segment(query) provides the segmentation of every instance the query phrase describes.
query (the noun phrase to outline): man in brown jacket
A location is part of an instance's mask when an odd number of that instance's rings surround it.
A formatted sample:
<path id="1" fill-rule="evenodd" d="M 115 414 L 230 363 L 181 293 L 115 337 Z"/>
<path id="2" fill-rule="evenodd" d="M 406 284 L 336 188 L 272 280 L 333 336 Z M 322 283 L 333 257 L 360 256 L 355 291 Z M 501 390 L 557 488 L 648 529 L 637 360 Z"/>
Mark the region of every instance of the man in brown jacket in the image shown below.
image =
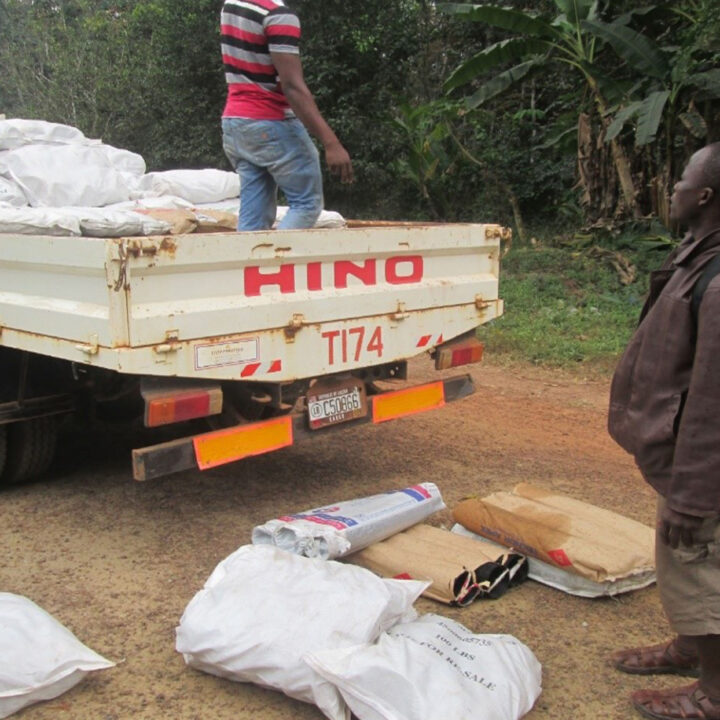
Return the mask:
<path id="1" fill-rule="evenodd" d="M 698 309 L 693 307 L 693 288 L 709 262 L 720 252 L 720 143 L 713 143 L 693 154 L 673 192 L 670 210 L 671 218 L 688 228 L 688 233 L 660 270 L 651 274 L 649 297 L 642 312 L 640 322 L 619 363 L 612 381 L 608 426 L 611 437 L 632 454 L 645 480 L 657 491 L 659 499 L 656 538 L 657 579 L 661 602 L 676 637 L 659 645 L 624 650 L 613 655 L 615 668 L 635 675 L 674 674 L 700 677 L 698 682 L 665 691 L 640 690 L 631 695 L 634 707 L 644 716 L 658 720 L 684 718 L 720 720 L 720 275 L 709 282 Z"/>

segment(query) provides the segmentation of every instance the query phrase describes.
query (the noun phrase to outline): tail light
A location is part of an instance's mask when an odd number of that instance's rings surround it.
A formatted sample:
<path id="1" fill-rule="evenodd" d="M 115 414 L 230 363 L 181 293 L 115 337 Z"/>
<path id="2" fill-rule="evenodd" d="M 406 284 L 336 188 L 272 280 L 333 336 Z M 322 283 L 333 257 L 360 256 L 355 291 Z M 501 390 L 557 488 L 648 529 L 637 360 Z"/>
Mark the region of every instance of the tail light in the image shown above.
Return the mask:
<path id="1" fill-rule="evenodd" d="M 145 401 L 145 425 L 149 428 L 217 414 L 222 411 L 223 395 L 220 387 L 209 387 L 192 390 L 187 389 L 172 391 L 150 392 L 144 393 Z"/>
<path id="2" fill-rule="evenodd" d="M 436 348 L 435 353 L 435 369 L 440 370 L 465 365 L 476 363 L 482 360 L 484 345 L 474 337 L 466 337 L 464 338 L 450 341 Z"/>

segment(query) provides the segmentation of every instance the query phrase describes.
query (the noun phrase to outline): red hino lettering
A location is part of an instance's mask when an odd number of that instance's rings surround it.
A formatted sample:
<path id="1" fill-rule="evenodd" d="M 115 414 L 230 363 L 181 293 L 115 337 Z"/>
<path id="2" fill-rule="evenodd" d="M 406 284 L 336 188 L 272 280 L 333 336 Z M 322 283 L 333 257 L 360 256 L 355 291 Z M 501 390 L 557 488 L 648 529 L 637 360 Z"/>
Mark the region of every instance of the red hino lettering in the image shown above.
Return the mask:
<path id="1" fill-rule="evenodd" d="M 334 286 L 337 288 L 348 288 L 348 276 L 352 275 L 360 280 L 365 285 L 373 285 L 377 284 L 376 271 L 377 260 L 373 259 L 369 259 L 364 261 L 362 266 L 349 261 L 338 261 L 334 263 Z"/>
<path id="2" fill-rule="evenodd" d="M 296 292 L 297 281 L 304 277 L 306 290 L 319 291 L 329 287 L 344 289 L 349 286 L 349 278 L 353 277 L 363 286 L 374 286 L 378 284 L 378 270 L 382 269 L 382 277 L 387 284 L 395 285 L 416 283 L 422 280 L 424 272 L 423 256 L 418 255 L 412 256 L 394 256 L 383 261 L 373 258 L 358 263 L 347 260 L 338 260 L 331 264 L 332 276 L 332 284 L 323 283 L 322 263 L 318 262 L 311 262 L 306 265 L 284 264 L 276 268 L 264 269 L 260 266 L 249 266 L 244 269 L 244 285 L 245 295 L 249 297 L 260 296 L 264 286 L 276 287 L 282 295 Z"/>
<path id="3" fill-rule="evenodd" d="M 423 260 L 422 256 L 390 257 L 385 264 L 385 273 L 386 281 L 391 284 L 404 284 L 418 282 L 423 278 Z M 405 267 L 404 272 L 400 272 L 399 266 L 410 264 L 409 273 Z"/>
<path id="4" fill-rule="evenodd" d="M 244 275 L 244 283 L 245 295 L 249 297 L 260 296 L 262 285 L 275 285 L 279 286 L 280 292 L 286 294 L 295 292 L 295 264 L 285 264 L 280 266 L 278 270 L 274 272 L 270 271 L 262 272 L 260 266 L 250 266 L 245 268 Z"/>

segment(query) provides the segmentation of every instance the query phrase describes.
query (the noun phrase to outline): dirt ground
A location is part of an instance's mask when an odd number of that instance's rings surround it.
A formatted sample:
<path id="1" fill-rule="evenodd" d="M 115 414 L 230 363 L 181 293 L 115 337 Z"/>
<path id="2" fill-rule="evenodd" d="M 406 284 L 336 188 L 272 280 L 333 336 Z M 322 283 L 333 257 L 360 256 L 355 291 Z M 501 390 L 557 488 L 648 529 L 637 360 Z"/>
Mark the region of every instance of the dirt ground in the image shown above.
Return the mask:
<path id="1" fill-rule="evenodd" d="M 440 410 L 376 426 L 366 425 L 212 471 L 184 473 L 143 484 L 131 480 L 128 452 L 138 438 L 134 432 L 105 428 L 66 433 L 55 470 L 48 479 L 0 493 L 0 590 L 26 595 L 70 628 L 82 641 L 119 665 L 95 674 L 58 699 L 33 706 L 15 716 L 24 720 L 160 720 L 288 720 L 320 720 L 318 709 L 264 689 L 223 680 L 187 668 L 174 649 L 174 629 L 187 603 L 220 560 L 249 540 L 251 528 L 279 514 L 428 481 L 437 483 L 449 508 L 466 496 L 506 489 L 523 480 L 652 523 L 654 499 L 628 457 L 608 439 L 604 425 L 609 380 L 523 366 L 503 366 L 486 363 L 471 370 L 477 393 Z M 528 720 L 619 720 L 635 717 L 626 697 L 633 688 L 672 686 L 673 678 L 645 679 L 621 675 L 607 665 L 606 656 L 618 646 L 662 639 L 667 633 L 655 587 L 612 599 L 582 600 L 530 581 L 495 601 L 479 601 L 462 610 L 420 599 L 417 610 L 448 615 L 477 632 L 514 634 L 535 652 L 543 667 L 543 692 Z M 411 364 L 411 379 L 432 377 L 426 362 Z M 443 511 L 432 523 L 451 525 L 450 511 Z"/>

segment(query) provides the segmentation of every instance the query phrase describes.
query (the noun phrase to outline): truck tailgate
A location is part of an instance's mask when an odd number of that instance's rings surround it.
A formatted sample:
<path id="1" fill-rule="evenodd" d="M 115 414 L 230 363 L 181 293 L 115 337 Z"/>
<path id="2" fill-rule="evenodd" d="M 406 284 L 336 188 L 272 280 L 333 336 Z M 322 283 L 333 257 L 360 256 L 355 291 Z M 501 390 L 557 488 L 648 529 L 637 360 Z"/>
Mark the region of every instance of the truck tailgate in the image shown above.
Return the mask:
<path id="1" fill-rule="evenodd" d="M 0 236 L 0 317 L 2 344 L 132 373 L 281 381 L 406 359 L 485 322 L 503 312 L 498 296 L 500 227 L 494 225 L 442 224 L 329 230 L 285 231 L 112 239 Z"/>

